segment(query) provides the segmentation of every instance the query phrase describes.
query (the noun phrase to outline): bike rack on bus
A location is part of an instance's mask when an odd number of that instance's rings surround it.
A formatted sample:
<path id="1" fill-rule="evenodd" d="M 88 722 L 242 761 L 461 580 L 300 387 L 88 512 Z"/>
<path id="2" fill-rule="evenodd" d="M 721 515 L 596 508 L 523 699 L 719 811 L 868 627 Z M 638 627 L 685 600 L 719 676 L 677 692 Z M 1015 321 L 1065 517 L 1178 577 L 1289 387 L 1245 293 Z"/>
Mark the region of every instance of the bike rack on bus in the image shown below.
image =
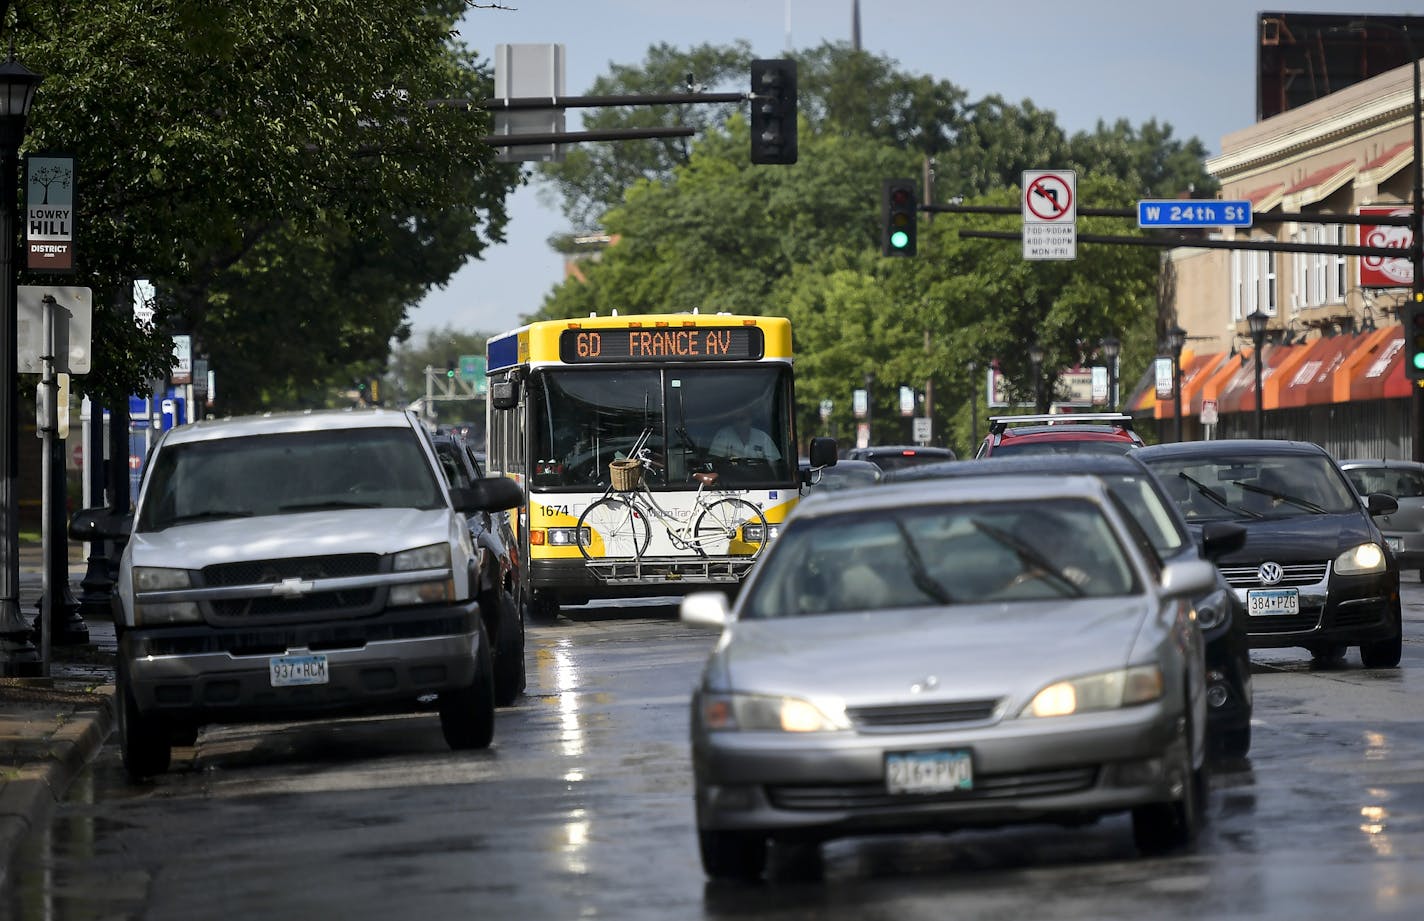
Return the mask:
<path id="1" fill-rule="evenodd" d="M 726 556 L 698 558 L 645 558 L 638 560 L 586 560 L 586 566 L 595 577 L 602 582 L 612 584 L 661 582 L 666 583 L 691 582 L 720 583 L 740 583 L 755 563 L 755 558 Z"/>

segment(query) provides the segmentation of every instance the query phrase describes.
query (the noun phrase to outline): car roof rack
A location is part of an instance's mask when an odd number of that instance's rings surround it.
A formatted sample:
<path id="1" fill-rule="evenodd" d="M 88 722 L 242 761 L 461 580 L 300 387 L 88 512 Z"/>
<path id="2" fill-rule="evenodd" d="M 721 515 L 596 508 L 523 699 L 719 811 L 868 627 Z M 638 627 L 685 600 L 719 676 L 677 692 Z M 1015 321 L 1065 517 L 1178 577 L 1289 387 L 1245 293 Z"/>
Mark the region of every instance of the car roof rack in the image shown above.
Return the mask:
<path id="1" fill-rule="evenodd" d="M 1104 412 L 1102 413 L 1076 413 L 1032 414 L 989 417 L 990 427 L 990 434 L 996 435 L 1001 434 L 1012 424 L 1048 424 L 1079 423 L 1111 423 L 1116 424 L 1127 430 L 1133 430 L 1133 420 L 1130 414 Z"/>

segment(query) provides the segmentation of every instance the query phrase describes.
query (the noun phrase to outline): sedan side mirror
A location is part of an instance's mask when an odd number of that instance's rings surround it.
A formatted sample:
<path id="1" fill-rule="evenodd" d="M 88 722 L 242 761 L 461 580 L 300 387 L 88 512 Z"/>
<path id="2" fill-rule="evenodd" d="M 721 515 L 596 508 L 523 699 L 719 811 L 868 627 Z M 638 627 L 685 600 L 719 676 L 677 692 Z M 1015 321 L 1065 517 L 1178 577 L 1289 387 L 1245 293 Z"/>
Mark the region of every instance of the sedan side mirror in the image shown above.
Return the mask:
<path id="1" fill-rule="evenodd" d="M 1366 499 L 1366 503 L 1369 514 L 1373 516 L 1392 514 L 1399 509 L 1398 501 L 1394 497 L 1383 493 L 1370 493 Z"/>
<path id="2" fill-rule="evenodd" d="M 680 619 L 685 623 L 696 626 L 720 629 L 726 626 L 730 619 L 727 596 L 718 590 L 710 592 L 693 592 L 683 597 L 680 606 Z"/>
<path id="3" fill-rule="evenodd" d="M 1202 528 L 1202 537 L 1201 544 L 1202 554 L 1206 559 L 1214 561 L 1222 557 L 1239 550 L 1244 546 L 1248 532 L 1245 527 L 1234 522 L 1206 522 Z"/>
<path id="4" fill-rule="evenodd" d="M 1161 572 L 1160 584 L 1165 593 L 1172 597 L 1188 597 L 1202 595 L 1214 589 L 1217 583 L 1217 569 L 1213 564 L 1202 560 L 1189 560 L 1180 562 L 1168 563 Z"/>

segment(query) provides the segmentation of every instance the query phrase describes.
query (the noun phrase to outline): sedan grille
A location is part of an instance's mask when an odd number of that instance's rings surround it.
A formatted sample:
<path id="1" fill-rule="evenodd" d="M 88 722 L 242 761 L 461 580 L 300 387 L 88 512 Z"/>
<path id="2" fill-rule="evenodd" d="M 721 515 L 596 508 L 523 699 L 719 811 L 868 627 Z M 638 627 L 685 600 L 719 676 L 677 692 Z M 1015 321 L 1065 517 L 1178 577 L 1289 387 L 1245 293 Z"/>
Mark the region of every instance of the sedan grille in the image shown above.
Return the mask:
<path id="1" fill-rule="evenodd" d="M 847 708 L 847 715 L 858 728 L 875 729 L 913 728 L 951 723 L 982 721 L 992 718 L 998 703 L 997 699 L 961 701 L 939 701 L 928 703 L 859 707 Z"/>
<path id="2" fill-rule="evenodd" d="M 888 793 L 883 783 L 866 783 L 831 785 L 794 785 L 772 786 L 767 789 L 768 798 L 775 808 L 791 810 L 826 810 L 893 809 L 902 806 L 1067 794 L 1091 788 L 1096 783 L 1097 767 L 983 776 L 975 776 L 972 791 L 909 795 Z"/>
<path id="3" fill-rule="evenodd" d="M 1304 586 L 1317 584 L 1327 579 L 1328 563 L 1323 562 L 1281 564 L 1284 576 L 1270 587 L 1260 580 L 1257 566 L 1223 566 L 1219 569 L 1232 587 L 1243 588 Z"/>

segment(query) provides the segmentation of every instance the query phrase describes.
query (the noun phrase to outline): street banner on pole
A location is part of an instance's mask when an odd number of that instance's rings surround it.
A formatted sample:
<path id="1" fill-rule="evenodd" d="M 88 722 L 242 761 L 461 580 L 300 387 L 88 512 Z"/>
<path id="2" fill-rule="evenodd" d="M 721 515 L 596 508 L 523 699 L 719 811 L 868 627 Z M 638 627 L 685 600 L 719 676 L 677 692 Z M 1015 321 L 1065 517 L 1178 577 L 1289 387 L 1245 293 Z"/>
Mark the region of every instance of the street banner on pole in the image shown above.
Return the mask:
<path id="1" fill-rule="evenodd" d="M 49 273 L 74 273 L 75 163 L 73 156 L 26 155 L 25 160 L 25 183 L 27 218 L 25 223 L 26 267 L 31 271 Z"/>

